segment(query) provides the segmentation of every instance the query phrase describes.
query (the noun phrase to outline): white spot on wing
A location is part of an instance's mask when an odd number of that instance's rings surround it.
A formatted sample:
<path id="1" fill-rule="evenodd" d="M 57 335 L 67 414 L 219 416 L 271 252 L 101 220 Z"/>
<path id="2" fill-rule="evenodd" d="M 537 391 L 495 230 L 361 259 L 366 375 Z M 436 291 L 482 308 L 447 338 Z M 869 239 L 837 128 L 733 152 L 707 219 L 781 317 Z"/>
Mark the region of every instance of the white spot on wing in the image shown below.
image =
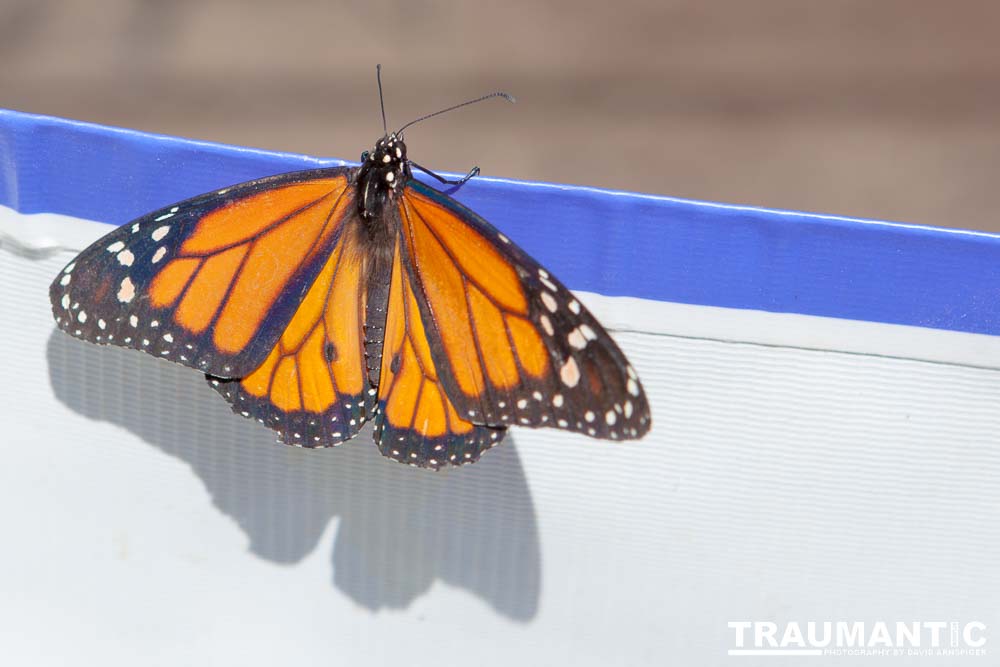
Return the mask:
<path id="1" fill-rule="evenodd" d="M 547 315 L 543 314 L 540 317 L 540 321 L 544 330 L 545 330 L 548 335 L 553 335 L 554 331 L 552 324 Z"/>
<path id="2" fill-rule="evenodd" d="M 64 294 L 61 301 L 61 304 L 64 309 L 69 309 L 70 303 L 70 298 L 68 294 Z"/>
<path id="3" fill-rule="evenodd" d="M 638 396 L 639 392 L 638 385 L 634 379 L 629 378 L 627 385 L 627 391 L 633 396 Z"/>
<path id="4" fill-rule="evenodd" d="M 580 377 L 580 372 L 577 364 L 574 358 L 569 357 L 560 369 L 560 377 L 563 383 L 569 387 L 574 387 L 578 384 Z"/>
<path id="5" fill-rule="evenodd" d="M 564 400 L 562 394 L 555 394 L 552 399 L 552 403 L 556 408 L 560 407 L 564 404 Z"/>
<path id="6" fill-rule="evenodd" d="M 581 309 L 578 301 L 574 300 L 569 303 L 568 307 L 573 314 L 579 314 Z"/>
<path id="7" fill-rule="evenodd" d="M 127 275 L 121 282 L 117 297 L 120 302 L 125 303 L 131 302 L 135 295 L 135 287 L 130 278 Z"/>
<path id="8" fill-rule="evenodd" d="M 132 327 L 134 328 L 138 326 L 138 319 L 136 315 L 131 315 L 129 318 L 129 322 Z"/>
<path id="9" fill-rule="evenodd" d="M 583 349 L 587 344 L 587 340 L 578 327 L 571 332 L 567 337 L 567 340 L 571 346 L 577 349 Z"/>
<path id="10" fill-rule="evenodd" d="M 123 249 L 124 249 L 125 245 L 122 241 L 118 241 L 113 243 L 107 247 L 107 251 L 112 253 L 116 253 Z"/>
<path id="11" fill-rule="evenodd" d="M 71 281 L 71 275 L 67 274 L 66 274 L 61 278 L 60 283 L 60 285 L 64 286 L 64 287 L 68 285 Z"/>
<path id="12" fill-rule="evenodd" d="M 547 292 L 542 291 L 541 295 L 541 299 L 547 309 L 551 312 L 555 312 L 558 305 L 555 299 L 552 295 Z"/>
<path id="13" fill-rule="evenodd" d="M 85 311 L 81 310 L 78 314 L 77 318 L 80 323 L 85 323 L 87 319 L 87 315 Z"/>
<path id="14" fill-rule="evenodd" d="M 612 410 L 608 410 L 605 416 L 606 423 L 609 425 L 615 425 L 617 418 L 616 413 Z"/>
<path id="15" fill-rule="evenodd" d="M 154 241 L 160 241 L 166 236 L 170 229 L 170 225 L 162 225 L 152 232 L 151 237 Z"/>
<path id="16" fill-rule="evenodd" d="M 128 267 L 131 266 L 134 260 L 134 255 L 129 249 L 125 249 L 117 254 L 117 259 L 121 265 Z"/>
<path id="17" fill-rule="evenodd" d="M 162 246 L 157 249 L 157 250 L 154 254 L 151 261 L 155 264 L 159 262 L 163 258 L 166 253 L 166 247 Z"/>

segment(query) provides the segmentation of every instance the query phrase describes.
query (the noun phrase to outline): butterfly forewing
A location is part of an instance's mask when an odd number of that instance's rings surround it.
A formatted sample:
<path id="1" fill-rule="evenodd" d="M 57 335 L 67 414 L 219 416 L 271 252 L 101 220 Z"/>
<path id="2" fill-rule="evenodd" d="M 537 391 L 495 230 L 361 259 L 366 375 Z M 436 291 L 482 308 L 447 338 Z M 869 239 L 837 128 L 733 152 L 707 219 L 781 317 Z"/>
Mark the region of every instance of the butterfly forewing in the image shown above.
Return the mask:
<path id="1" fill-rule="evenodd" d="M 324 264 L 346 217 L 354 212 L 348 197 L 351 169 L 337 168 L 285 174 L 246 183 L 170 206 L 123 225 L 92 245 L 63 269 L 49 290 L 56 323 L 71 335 L 96 343 L 118 345 L 142 350 L 221 377 L 244 377 L 260 365 L 267 357 Z"/>
<path id="2" fill-rule="evenodd" d="M 550 426 L 582 432 L 595 437 L 618 439 L 641 437 L 650 427 L 648 403 L 638 377 L 614 341 L 564 285 L 478 215 L 442 194 L 413 180 L 400 200 L 404 250 L 402 260 L 427 331 L 429 347 L 446 392 L 459 414 L 476 424 Z"/>

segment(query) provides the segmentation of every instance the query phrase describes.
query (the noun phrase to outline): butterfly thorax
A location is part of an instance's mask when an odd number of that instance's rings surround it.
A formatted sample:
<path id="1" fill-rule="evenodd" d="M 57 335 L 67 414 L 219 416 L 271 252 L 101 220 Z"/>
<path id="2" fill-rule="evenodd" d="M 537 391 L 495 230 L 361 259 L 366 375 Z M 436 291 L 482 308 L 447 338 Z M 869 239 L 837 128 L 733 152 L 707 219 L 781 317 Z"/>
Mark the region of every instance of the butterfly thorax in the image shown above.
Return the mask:
<path id="1" fill-rule="evenodd" d="M 406 147 L 401 136 L 392 133 L 378 140 L 373 150 L 362 156 L 363 160 L 356 182 L 358 211 L 362 219 L 371 227 L 383 219 L 382 213 L 395 199 L 411 176 L 410 170 L 406 156 Z"/>

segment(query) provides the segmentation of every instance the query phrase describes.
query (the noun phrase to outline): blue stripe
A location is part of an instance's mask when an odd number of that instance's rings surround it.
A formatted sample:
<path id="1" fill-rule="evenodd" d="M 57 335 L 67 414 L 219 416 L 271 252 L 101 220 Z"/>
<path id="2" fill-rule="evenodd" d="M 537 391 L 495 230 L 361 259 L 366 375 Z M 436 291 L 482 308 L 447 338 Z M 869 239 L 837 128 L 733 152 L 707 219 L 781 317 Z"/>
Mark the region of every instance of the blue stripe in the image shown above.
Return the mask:
<path id="1" fill-rule="evenodd" d="M 574 289 L 676 302 L 845 318 L 1000 335 L 1000 236 L 816 215 L 709 204 L 663 197 L 479 177 L 453 195 L 521 245 Z M 120 224 L 151 210 L 216 188 L 285 171 L 339 165 L 345 162 L 206 143 L 0 110 L 0 203 L 28 214 L 45 211 Z M 359 137 L 359 153 L 377 138 Z"/>

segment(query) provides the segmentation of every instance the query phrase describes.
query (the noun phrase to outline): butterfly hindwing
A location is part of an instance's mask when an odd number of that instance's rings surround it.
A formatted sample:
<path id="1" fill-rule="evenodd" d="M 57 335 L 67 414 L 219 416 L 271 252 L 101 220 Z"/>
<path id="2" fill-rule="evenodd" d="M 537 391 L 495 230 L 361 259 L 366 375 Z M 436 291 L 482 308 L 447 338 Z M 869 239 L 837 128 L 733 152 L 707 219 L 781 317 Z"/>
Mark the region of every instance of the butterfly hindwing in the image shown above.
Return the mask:
<path id="1" fill-rule="evenodd" d="M 376 421 L 375 438 L 381 452 L 386 456 L 409 464 L 437 469 L 445 465 L 458 465 L 478 460 L 482 452 L 503 440 L 506 429 L 474 424 L 459 415 L 443 387 L 411 285 L 401 261 L 401 249 L 397 242 L 389 288 L 379 387 L 379 414 Z"/>
<path id="2" fill-rule="evenodd" d="M 224 380 L 208 376 L 209 384 L 232 404 L 234 412 L 257 419 L 278 432 L 283 443 L 305 447 L 324 447 L 337 444 L 354 436 L 374 413 L 376 391 L 366 372 L 365 339 L 366 295 L 369 260 L 358 238 L 359 229 L 353 220 L 348 223 L 288 325 L 258 368 L 242 379 Z"/>
<path id="3" fill-rule="evenodd" d="M 403 274 L 408 277 L 427 333 L 428 347 L 448 398 L 462 417 L 480 425 L 503 426 L 513 424 L 564 428 L 602 438 L 621 439 L 642 437 L 650 427 L 649 406 L 637 375 L 611 337 L 569 290 L 534 260 L 475 213 L 445 195 L 412 180 L 400 200 Z"/>
<path id="4" fill-rule="evenodd" d="M 89 247 L 59 273 L 49 291 L 56 322 L 66 332 L 91 342 L 136 348 L 220 377 L 244 377 L 264 362 L 323 266 L 346 217 L 354 212 L 350 184 L 352 169 L 331 168 L 279 175 L 209 193 L 154 212 L 120 227 Z"/>

